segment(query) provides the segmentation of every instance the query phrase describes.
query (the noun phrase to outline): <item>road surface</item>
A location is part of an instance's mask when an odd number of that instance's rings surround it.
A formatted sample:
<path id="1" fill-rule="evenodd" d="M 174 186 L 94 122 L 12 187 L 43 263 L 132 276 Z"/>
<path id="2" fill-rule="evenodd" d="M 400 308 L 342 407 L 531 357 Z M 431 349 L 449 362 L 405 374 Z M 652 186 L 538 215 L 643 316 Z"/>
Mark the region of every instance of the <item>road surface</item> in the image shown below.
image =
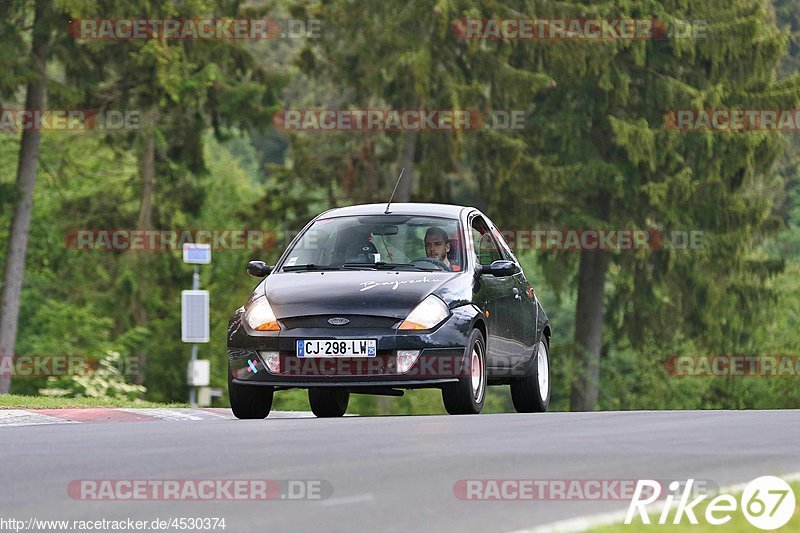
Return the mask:
<path id="1" fill-rule="evenodd" d="M 225 410 L 207 411 L 208 416 L 191 416 L 192 410 L 173 410 L 189 414 L 132 420 L 108 418 L 108 423 L 66 423 L 0 427 L 0 518 L 78 520 L 146 520 L 197 517 L 225 518 L 226 531 L 513 531 L 584 515 L 626 509 L 628 501 L 555 500 L 493 501 L 463 499 L 464 480 L 474 479 L 607 480 L 655 479 L 672 480 L 699 479 L 722 486 L 762 477 L 800 472 L 800 411 L 700 411 L 491 414 L 472 416 L 399 416 L 320 419 L 289 415 L 258 421 L 233 421 Z M 82 495 L 74 487 L 85 480 L 229 480 L 234 479 L 306 480 L 306 490 L 319 490 L 321 499 L 283 500 L 274 491 L 268 499 L 216 501 L 95 500 L 99 491 Z"/>

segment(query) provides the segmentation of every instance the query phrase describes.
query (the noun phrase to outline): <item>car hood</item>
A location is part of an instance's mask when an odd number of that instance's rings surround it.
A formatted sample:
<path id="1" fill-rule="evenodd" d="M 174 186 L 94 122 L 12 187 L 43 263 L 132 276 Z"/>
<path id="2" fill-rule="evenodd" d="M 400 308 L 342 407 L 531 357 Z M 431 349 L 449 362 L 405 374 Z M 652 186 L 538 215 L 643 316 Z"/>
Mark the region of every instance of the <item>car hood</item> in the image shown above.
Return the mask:
<path id="1" fill-rule="evenodd" d="M 326 272 L 300 272 L 271 274 L 264 282 L 263 288 L 276 317 L 280 319 L 289 317 L 328 314 L 352 314 L 404 318 L 420 301 L 456 276 L 451 273 L 431 272 L 360 271 L 330 271 Z"/>

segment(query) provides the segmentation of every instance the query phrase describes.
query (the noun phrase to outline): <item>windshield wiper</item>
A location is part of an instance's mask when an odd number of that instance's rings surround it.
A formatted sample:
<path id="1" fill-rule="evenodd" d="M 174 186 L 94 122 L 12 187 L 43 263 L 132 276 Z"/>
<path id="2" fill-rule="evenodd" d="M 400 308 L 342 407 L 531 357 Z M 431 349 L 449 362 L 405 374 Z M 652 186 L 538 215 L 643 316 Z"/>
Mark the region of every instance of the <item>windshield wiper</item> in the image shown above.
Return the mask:
<path id="1" fill-rule="evenodd" d="M 330 266 L 326 266 L 311 264 L 305 264 L 301 265 L 291 265 L 282 267 L 282 270 L 286 272 L 297 271 L 321 271 L 338 270 L 338 267 Z"/>
<path id="2" fill-rule="evenodd" d="M 410 263 L 389 263 L 380 261 L 375 263 L 355 263 L 357 262 L 345 263 L 341 266 L 321 265 L 317 265 L 312 263 L 299 265 L 289 265 L 282 267 L 282 271 L 286 272 L 307 271 L 331 271 L 349 269 L 391 270 L 398 269 L 398 270 L 411 269 L 422 271 L 435 271 L 436 269 L 423 268 Z"/>
<path id="3" fill-rule="evenodd" d="M 433 269 L 428 269 L 420 267 L 411 263 L 389 263 L 381 261 L 373 263 L 345 263 L 342 268 L 354 268 L 359 267 L 364 268 L 364 267 L 378 270 L 409 269 L 414 269 L 422 271 L 433 271 Z"/>

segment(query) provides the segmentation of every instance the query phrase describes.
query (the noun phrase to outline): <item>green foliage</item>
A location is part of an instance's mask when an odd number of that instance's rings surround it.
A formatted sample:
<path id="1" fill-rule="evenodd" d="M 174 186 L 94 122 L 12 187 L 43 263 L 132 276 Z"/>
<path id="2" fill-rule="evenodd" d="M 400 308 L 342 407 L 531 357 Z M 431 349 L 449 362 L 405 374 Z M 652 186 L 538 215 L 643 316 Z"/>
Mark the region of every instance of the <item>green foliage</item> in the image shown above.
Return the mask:
<path id="1" fill-rule="evenodd" d="M 261 229 L 278 236 L 275 249 L 214 252 L 212 265 L 200 267 L 202 287 L 211 291 L 211 342 L 200 347 L 200 357 L 212 360 L 212 386 L 226 389 L 226 321 L 256 284 L 242 272 L 248 259 L 276 260 L 289 233 L 326 208 L 387 198 L 405 137 L 397 132 L 282 133 L 269 126 L 277 108 L 525 110 L 526 129 L 419 133 L 415 139 L 413 200 L 472 204 L 484 209 L 502 228 L 601 227 L 703 232 L 704 248 L 614 253 L 606 278 L 600 409 L 799 407 L 796 382 L 786 378 L 767 380 L 676 379 L 665 372 L 664 359 L 675 354 L 799 354 L 800 205 L 797 140 L 771 132 L 677 132 L 664 127 L 663 114 L 674 108 L 796 108 L 799 102 L 797 15 L 794 2 L 756 0 L 576 2 L 410 2 L 293 0 L 266 5 L 226 0 L 194 0 L 176 3 L 58 0 L 51 14 L 53 54 L 48 60 L 50 106 L 138 110 L 146 120 L 138 132 L 43 132 L 16 352 L 22 354 L 78 354 L 99 360 L 110 353 L 142 362 L 140 376 L 102 375 L 93 381 L 15 380 L 15 392 L 35 393 L 40 388 L 69 388 L 72 394 L 110 394 L 164 401 L 186 400 L 185 370 L 190 348 L 180 342 L 180 290 L 191 287 L 192 268 L 182 263 L 179 251 L 129 253 L 70 249 L 64 239 L 75 229 L 135 228 L 140 219 L 144 189 L 140 172 L 147 142 L 155 141 L 152 227 L 167 229 Z M 64 19 L 131 16 L 134 12 L 148 17 L 265 16 L 321 19 L 321 39 L 255 42 L 131 41 L 76 41 L 65 34 Z M 464 17 L 503 18 L 632 17 L 710 21 L 710 38 L 651 41 L 463 41 L 454 36 L 451 24 Z M 518 255 L 552 323 L 553 410 L 569 410 L 570 380 L 580 370 L 570 356 L 574 352 L 577 252 L 537 251 Z M 29 75 L 30 2 L 12 0 L 0 6 L 0 96 L 7 107 L 22 107 L 21 88 Z M 352 395 L 351 413 L 443 413 L 439 391 L 423 390 L 392 398 Z M 7 251 L 8 225 L 17 201 L 13 194 L 20 135 L 0 133 L 0 264 Z M 276 393 L 275 409 L 309 409 L 305 391 Z M 507 387 L 488 393 L 486 411 L 512 411 Z"/>
<path id="2" fill-rule="evenodd" d="M 103 397 L 95 398 L 86 397 L 80 398 L 66 398 L 38 395 L 32 396 L 12 394 L 0 395 L 0 408 L 41 409 L 70 409 L 100 407 L 137 408 L 184 408 L 189 406 L 185 403 L 161 404 L 138 399 L 134 400 L 112 399 Z"/>
<path id="3" fill-rule="evenodd" d="M 120 353 L 109 351 L 98 363 L 97 369 L 89 373 L 73 376 L 49 377 L 45 388 L 39 389 L 39 395 L 66 398 L 79 398 L 86 397 L 102 399 L 113 399 L 134 400 L 141 399 L 147 390 L 144 386 L 127 383 L 125 377 L 120 369 L 123 363 Z"/>

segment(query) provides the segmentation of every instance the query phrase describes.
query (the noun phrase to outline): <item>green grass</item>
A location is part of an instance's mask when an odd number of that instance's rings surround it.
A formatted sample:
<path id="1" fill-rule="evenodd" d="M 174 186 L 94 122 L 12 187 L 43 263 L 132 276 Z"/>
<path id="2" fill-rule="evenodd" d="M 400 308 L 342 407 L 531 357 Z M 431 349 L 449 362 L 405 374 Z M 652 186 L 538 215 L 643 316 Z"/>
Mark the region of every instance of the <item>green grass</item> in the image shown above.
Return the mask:
<path id="1" fill-rule="evenodd" d="M 190 407 L 185 403 L 162 404 L 138 400 L 134 401 L 102 398 L 61 398 L 42 396 L 4 395 L 0 395 L 0 409 L 10 409 L 14 408 L 29 409 L 56 409 L 110 407 L 162 408 L 166 407 L 173 408 Z"/>
<path id="2" fill-rule="evenodd" d="M 384 416 L 393 415 L 429 415 L 446 414 L 443 404 L 441 390 L 434 388 L 429 389 L 406 390 L 404 396 L 398 397 L 351 394 L 347 413 L 351 414 Z M 308 392 L 303 389 L 294 389 L 286 391 L 276 391 L 271 409 L 283 411 L 309 411 Z M 482 413 L 495 413 L 514 412 L 508 386 L 493 386 L 487 388 L 486 398 Z"/>
<path id="3" fill-rule="evenodd" d="M 658 525 L 659 512 L 648 513 L 651 524 L 647 525 L 643 524 L 638 514 L 631 524 L 627 525 L 623 523 L 593 528 L 588 531 L 595 533 L 627 533 L 645 531 L 651 531 L 661 533 L 748 533 L 755 531 L 760 531 L 748 522 L 741 510 L 741 493 L 734 493 L 737 503 L 737 510 L 730 513 L 732 519 L 725 524 L 717 526 L 708 524 L 705 520 L 705 511 L 707 504 L 715 496 L 710 496 L 698 504 L 694 509 L 699 525 L 691 525 L 684 515 L 680 525 L 667 524 L 663 525 Z M 789 484 L 794 492 L 796 499 L 796 506 L 794 514 L 787 524 L 773 531 L 780 532 L 795 532 L 800 531 L 800 482 L 793 482 Z M 667 518 L 667 522 L 671 522 L 675 514 L 675 506 Z"/>

